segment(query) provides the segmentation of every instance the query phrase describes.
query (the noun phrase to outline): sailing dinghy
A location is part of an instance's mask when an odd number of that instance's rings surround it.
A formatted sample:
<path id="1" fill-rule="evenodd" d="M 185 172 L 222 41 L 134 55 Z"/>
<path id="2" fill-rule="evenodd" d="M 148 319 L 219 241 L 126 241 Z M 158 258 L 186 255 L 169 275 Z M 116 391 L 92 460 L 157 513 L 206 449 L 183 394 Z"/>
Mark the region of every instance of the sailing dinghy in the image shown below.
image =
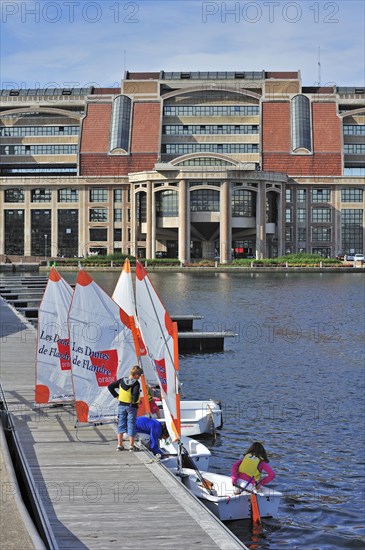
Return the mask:
<path id="1" fill-rule="evenodd" d="M 134 317 L 137 330 L 138 343 L 140 351 L 140 361 L 146 377 L 153 380 L 154 385 L 159 384 L 160 380 L 155 369 L 153 356 L 147 353 L 148 346 L 144 343 L 143 336 L 140 331 L 140 321 L 137 315 L 129 260 L 127 258 L 124 263 L 123 268 L 112 297 L 115 302 L 130 316 Z M 161 450 L 162 450 L 171 457 L 161 460 L 167 467 L 176 467 L 178 455 L 178 444 L 171 439 L 176 439 L 177 433 L 185 446 L 194 462 L 204 468 L 208 468 L 211 454 L 208 448 L 203 444 L 191 439 L 185 435 L 181 436 L 181 423 L 175 422 L 173 429 L 171 424 L 172 420 L 169 411 L 167 414 L 168 419 L 167 426 L 172 437 L 169 442 L 161 440 L 160 445 Z M 175 329 L 174 342 L 167 354 L 171 354 L 167 359 L 171 374 L 168 378 L 168 382 L 163 382 L 161 390 L 169 400 L 170 405 L 174 411 L 175 418 L 181 415 L 181 401 L 175 402 L 178 397 L 178 382 L 176 377 L 173 363 L 178 360 L 176 354 L 177 349 L 176 344 L 177 332 Z M 159 366 L 164 360 L 165 344 L 170 345 L 164 340 L 161 347 L 157 352 L 153 347 L 151 340 L 149 338 L 150 331 L 148 329 L 147 341 L 158 358 Z M 143 434 L 139 434 L 140 441 L 147 441 Z M 160 414 L 164 416 L 164 409 L 162 409 Z M 163 308 L 162 303 L 159 301 L 159 306 Z M 170 319 L 170 327 L 172 323 Z M 153 288 L 153 294 L 155 296 Z"/>
<path id="2" fill-rule="evenodd" d="M 129 315 L 134 316 L 141 348 L 143 349 L 143 342 L 141 343 L 140 331 L 141 315 L 144 320 L 143 338 L 148 338 L 153 325 L 148 323 L 152 313 L 148 311 L 149 306 L 154 316 L 158 309 L 161 316 L 157 321 L 157 334 L 161 335 L 161 327 L 164 331 L 163 325 L 166 312 L 159 298 L 142 265 L 138 261 L 136 268 L 141 277 L 136 276 L 136 292 L 138 304 L 136 309 L 129 259 L 126 259 L 123 268 L 112 297 L 120 307 L 126 311 Z M 180 413 L 181 435 L 186 436 L 191 436 L 214 433 L 218 429 L 222 427 L 222 412 L 220 404 L 213 400 L 188 400 L 180 399 Z M 141 353 L 141 365 L 144 371 L 146 381 L 152 386 L 160 385 L 160 381 L 153 363 L 146 351 Z M 153 304 L 148 297 L 150 292 L 156 299 L 157 309 L 153 312 Z M 160 413 L 162 419 L 164 416 L 164 410 L 160 401 L 161 408 Z M 171 318 L 168 322 L 172 325 Z M 166 344 L 161 340 L 162 345 Z M 144 281 L 148 281 L 147 286 Z"/>
<path id="3" fill-rule="evenodd" d="M 172 470 L 176 476 L 180 477 L 184 485 L 212 511 L 221 521 L 231 521 L 251 518 L 251 496 L 253 487 L 250 485 L 239 494 L 235 494 L 238 489 L 232 485 L 231 477 L 211 472 L 194 469 L 183 468 Z M 274 490 L 268 487 L 263 486 L 256 494 L 261 517 L 277 517 L 282 493 Z"/>

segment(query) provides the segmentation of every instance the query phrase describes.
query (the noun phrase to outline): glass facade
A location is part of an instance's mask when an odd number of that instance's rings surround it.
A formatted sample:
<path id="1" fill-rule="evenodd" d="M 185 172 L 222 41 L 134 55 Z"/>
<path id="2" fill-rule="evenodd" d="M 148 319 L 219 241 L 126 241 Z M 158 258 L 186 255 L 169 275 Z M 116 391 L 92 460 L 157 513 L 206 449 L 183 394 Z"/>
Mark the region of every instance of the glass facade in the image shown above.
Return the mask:
<path id="1" fill-rule="evenodd" d="M 305 202 L 306 200 L 306 189 L 298 189 L 297 192 L 297 201 L 300 202 Z"/>
<path id="2" fill-rule="evenodd" d="M 293 239 L 293 228 L 291 227 L 287 227 L 285 230 L 285 241 L 287 242 L 291 242 Z"/>
<path id="3" fill-rule="evenodd" d="M 341 189 L 341 201 L 344 202 L 363 202 L 363 190 L 358 188 L 344 188 L 346 189 Z"/>
<path id="4" fill-rule="evenodd" d="M 191 191 L 190 196 L 190 206 L 191 212 L 219 212 L 220 208 L 220 192 L 215 190 L 207 189 L 199 189 Z"/>
<path id="5" fill-rule="evenodd" d="M 4 202 L 9 203 L 20 203 L 24 202 L 24 191 L 23 189 L 15 188 L 11 188 L 13 189 L 8 189 L 4 191 Z"/>
<path id="6" fill-rule="evenodd" d="M 325 258 L 329 258 L 331 255 L 331 248 L 329 247 L 313 247 L 312 249 L 312 253 L 315 254 L 317 254 Z"/>
<path id="7" fill-rule="evenodd" d="M 176 166 L 232 166 L 233 163 L 221 159 L 209 157 L 200 156 L 202 157 L 197 157 L 180 162 L 176 163 Z"/>
<path id="8" fill-rule="evenodd" d="M 107 232 L 108 232 L 107 228 L 91 228 L 90 227 L 89 232 L 90 241 L 97 241 L 104 242 L 108 240 L 108 237 Z"/>
<path id="9" fill-rule="evenodd" d="M 122 220 L 122 209 L 120 208 L 115 208 L 114 211 L 114 221 L 117 222 L 123 221 Z"/>
<path id="10" fill-rule="evenodd" d="M 298 241 L 303 242 L 307 241 L 306 232 L 307 231 L 305 227 L 299 227 L 298 230 Z"/>
<path id="11" fill-rule="evenodd" d="M 39 136 L 62 136 L 79 135 L 79 126 L 25 126 L 23 127 L 0 127 L 0 137 L 16 137 Z"/>
<path id="12" fill-rule="evenodd" d="M 224 154 L 230 154 L 237 153 L 235 154 L 259 153 L 259 145 L 257 144 L 224 143 L 220 144 L 221 143 L 176 143 L 174 144 L 166 144 L 162 145 L 162 152 L 168 154 L 182 155 L 185 154 L 199 152 L 208 152 Z"/>
<path id="13" fill-rule="evenodd" d="M 331 222 L 331 209 L 329 208 L 313 208 L 312 211 L 312 222 Z"/>
<path id="14" fill-rule="evenodd" d="M 89 209 L 89 221 L 92 222 L 104 222 L 108 221 L 108 209 L 106 208 L 93 208 Z"/>
<path id="15" fill-rule="evenodd" d="M 346 253 L 361 253 L 363 250 L 363 209 L 343 209 L 341 212 L 341 223 L 342 245 L 342 251 Z"/>
<path id="16" fill-rule="evenodd" d="M 162 192 L 157 193 L 156 200 L 156 213 L 157 217 L 178 217 L 178 192 L 170 190 L 160 191 Z"/>
<path id="17" fill-rule="evenodd" d="M 331 190 L 327 188 L 323 189 L 312 189 L 312 202 L 315 203 L 330 202 L 331 198 Z"/>
<path id="18" fill-rule="evenodd" d="M 31 255 L 42 256 L 46 257 L 51 255 L 51 210 L 33 210 L 31 212 Z"/>
<path id="19" fill-rule="evenodd" d="M 122 190 L 120 189 L 115 189 L 114 192 L 114 202 L 122 202 Z"/>
<path id="20" fill-rule="evenodd" d="M 108 200 L 108 190 L 103 188 L 93 188 L 95 189 L 90 189 L 89 196 L 90 203 L 91 202 L 107 202 Z"/>
<path id="21" fill-rule="evenodd" d="M 59 209 L 57 215 L 58 213 L 58 255 L 69 257 L 78 257 L 78 245 L 79 241 L 78 230 L 78 210 L 74 209 Z"/>
<path id="22" fill-rule="evenodd" d="M 51 200 L 52 194 L 51 189 L 41 188 L 37 189 L 31 190 L 31 202 L 34 203 L 46 203 L 51 202 Z"/>
<path id="23" fill-rule="evenodd" d="M 51 155 L 76 154 L 78 149 L 78 145 L 20 145 L 10 144 L 0 146 L 0 154 L 5 156 L 10 155 Z"/>
<path id="24" fill-rule="evenodd" d="M 343 134 L 346 135 L 361 135 L 365 136 L 365 125 L 344 125 L 343 128 Z"/>
<path id="25" fill-rule="evenodd" d="M 237 189 L 232 192 L 231 202 L 232 210 L 232 217 L 256 217 L 256 193 L 251 191 L 241 189 Z"/>
<path id="26" fill-rule="evenodd" d="M 147 210 L 146 193 L 142 192 L 140 192 L 136 194 L 136 207 L 137 219 L 139 223 L 143 223 L 146 222 L 147 218 Z"/>
<path id="27" fill-rule="evenodd" d="M 259 125 L 163 125 L 163 134 L 170 135 L 190 135 L 201 134 L 205 135 L 234 134 L 259 134 Z"/>
<path id="28" fill-rule="evenodd" d="M 331 228 L 329 227 L 317 226 L 319 227 L 313 227 L 312 230 L 312 241 L 314 242 L 318 242 L 331 241 Z"/>
<path id="29" fill-rule="evenodd" d="M 58 190 L 58 202 L 62 203 L 77 202 L 78 202 L 79 198 L 79 191 L 76 189 L 63 188 L 65 189 L 62 189 Z"/>
<path id="30" fill-rule="evenodd" d="M 5 245 L 4 250 L 5 254 L 13 255 L 24 255 L 24 210 L 4 210 L 4 233 Z"/>
<path id="31" fill-rule="evenodd" d="M 306 209 L 302 208 L 298 208 L 297 213 L 297 221 L 300 222 L 305 222 L 306 220 Z"/>
<path id="32" fill-rule="evenodd" d="M 122 241 L 122 229 L 120 228 L 114 228 L 113 235 L 113 239 L 118 242 Z"/>
<path id="33" fill-rule="evenodd" d="M 361 155 L 365 155 L 365 144 L 355 143 L 351 144 L 344 144 L 344 153 L 347 154 L 357 155 L 357 154 Z"/>
<path id="34" fill-rule="evenodd" d="M 250 116 L 259 115 L 260 111 L 259 106 L 227 105 L 193 105 L 169 106 L 165 105 L 163 112 L 163 116 L 211 116 Z"/>

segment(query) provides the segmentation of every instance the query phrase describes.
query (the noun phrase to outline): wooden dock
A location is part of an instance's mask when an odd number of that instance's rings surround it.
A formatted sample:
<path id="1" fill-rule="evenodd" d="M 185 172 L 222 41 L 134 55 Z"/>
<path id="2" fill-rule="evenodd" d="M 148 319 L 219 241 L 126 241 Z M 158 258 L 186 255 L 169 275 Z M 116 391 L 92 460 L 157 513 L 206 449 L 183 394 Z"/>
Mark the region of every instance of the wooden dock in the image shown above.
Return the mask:
<path id="1" fill-rule="evenodd" d="M 116 452 L 116 437 L 114 425 L 102 425 L 76 429 L 73 406 L 38 408 L 34 406 L 34 366 L 36 331 L 15 309 L 0 298 L 2 353 L 2 384 L 5 400 L 10 411 L 8 428 L 13 429 L 14 455 L 18 453 L 35 503 L 33 514 L 39 518 L 42 534 L 48 548 L 66 550 L 93 549 L 98 550 L 116 548 L 135 550 L 146 548 L 184 549 L 194 547 L 208 550 L 217 549 L 233 550 L 246 547 L 198 501 L 187 490 L 180 482 L 148 453 Z"/>

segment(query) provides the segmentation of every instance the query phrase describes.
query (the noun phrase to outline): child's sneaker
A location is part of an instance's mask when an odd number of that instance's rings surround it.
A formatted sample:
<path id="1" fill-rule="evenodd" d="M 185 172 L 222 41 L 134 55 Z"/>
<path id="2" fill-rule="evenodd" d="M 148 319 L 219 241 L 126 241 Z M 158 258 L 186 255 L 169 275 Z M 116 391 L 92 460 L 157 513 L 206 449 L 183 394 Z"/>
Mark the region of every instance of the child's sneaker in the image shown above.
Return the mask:
<path id="1" fill-rule="evenodd" d="M 129 452 L 138 452 L 138 448 L 135 446 L 131 446 L 129 450 Z"/>
<path id="2" fill-rule="evenodd" d="M 124 447 L 122 446 L 117 446 L 116 451 L 123 451 L 124 449 Z"/>

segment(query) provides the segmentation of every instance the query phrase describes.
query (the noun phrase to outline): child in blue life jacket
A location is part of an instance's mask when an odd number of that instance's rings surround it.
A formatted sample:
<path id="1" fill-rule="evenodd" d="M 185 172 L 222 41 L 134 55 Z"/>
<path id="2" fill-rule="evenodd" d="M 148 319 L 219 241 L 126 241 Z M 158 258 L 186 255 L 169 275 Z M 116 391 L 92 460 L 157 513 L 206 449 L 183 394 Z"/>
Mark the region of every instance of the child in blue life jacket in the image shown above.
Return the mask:
<path id="1" fill-rule="evenodd" d="M 275 473 L 268 464 L 269 462 L 264 446 L 258 442 L 254 442 L 246 452 L 243 458 L 242 457 L 232 465 L 231 476 L 232 484 L 243 489 L 247 487 L 248 490 L 252 490 L 256 485 L 256 490 L 262 486 L 266 485 L 275 478 Z M 268 475 L 262 476 L 263 471 Z"/>

